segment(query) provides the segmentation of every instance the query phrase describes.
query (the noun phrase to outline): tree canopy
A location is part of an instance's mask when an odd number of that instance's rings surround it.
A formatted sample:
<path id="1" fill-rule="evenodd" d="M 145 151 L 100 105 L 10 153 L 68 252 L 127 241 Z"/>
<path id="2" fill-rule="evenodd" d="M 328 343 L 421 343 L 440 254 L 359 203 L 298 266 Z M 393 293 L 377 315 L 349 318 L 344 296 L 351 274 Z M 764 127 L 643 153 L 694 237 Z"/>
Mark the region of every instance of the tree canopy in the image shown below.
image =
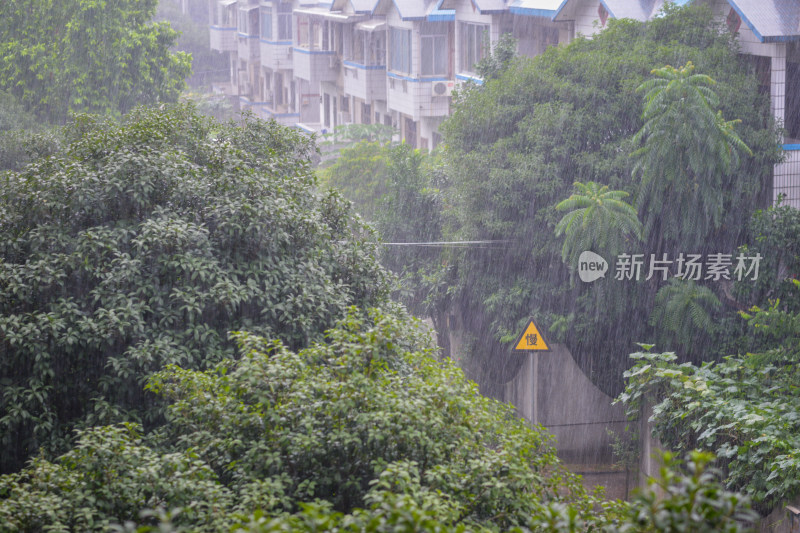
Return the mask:
<path id="1" fill-rule="evenodd" d="M 181 52 L 169 52 L 178 35 L 167 24 L 152 22 L 158 0 L 4 0 L 0 23 L 0 90 L 6 90 L 16 97 L 25 109 L 52 123 L 65 123 L 70 112 L 87 112 L 124 114 L 139 104 L 175 102 L 191 69 L 191 56 Z"/>
<path id="2" fill-rule="evenodd" d="M 594 244 L 614 268 L 614 255 L 620 251 L 676 259 L 679 253 L 715 252 L 732 254 L 743 242 L 750 213 L 766 201 L 772 166 L 779 158 L 778 133 L 750 63 L 738 53 L 735 37 L 715 21 L 708 7 L 696 5 L 681 7 L 666 6 L 664 15 L 644 23 L 616 19 L 591 39 L 579 38 L 565 46 L 552 47 L 534 59 L 518 58 L 494 79 L 462 91 L 443 127 L 446 147 L 444 157 L 452 188 L 445 203 L 457 222 L 451 237 L 467 240 L 497 240 L 511 243 L 502 249 L 449 252 L 448 263 L 455 266 L 448 297 L 476 342 L 469 342 L 472 373 L 488 393 L 498 392 L 518 368 L 520 360 L 508 355 L 508 344 L 515 339 L 531 314 L 551 329 L 553 340 L 566 343 L 587 375 L 608 393 L 621 390 L 621 375 L 635 342 L 655 337 L 660 325 L 629 317 L 650 317 L 662 280 L 619 281 L 612 274 L 590 284 L 570 284 L 570 272 L 576 265 L 562 262 L 562 252 L 573 243 Z M 591 235 L 556 236 L 554 230 L 565 215 L 559 211 L 575 181 L 629 194 L 644 226 L 643 242 L 637 244 L 632 217 L 628 238 L 591 239 Z M 691 144 L 692 164 L 671 166 L 669 154 Z M 686 85 L 698 108 L 675 105 Z M 703 345 L 681 349 L 683 357 L 709 356 Z M 584 230 L 599 236 L 600 229 L 591 223 Z M 680 144 L 670 143 L 668 135 L 681 135 Z M 677 115 L 688 118 L 673 131 Z M 663 65 L 687 65 L 682 71 Z M 566 259 L 574 261 L 578 255 L 571 250 Z"/>
<path id="3" fill-rule="evenodd" d="M 318 193 L 308 159 L 314 145 L 307 137 L 274 124 L 245 118 L 243 124 L 219 124 L 197 115 L 189 105 L 159 109 L 137 109 L 118 124 L 82 115 L 67 130 L 68 142 L 55 155 L 35 161 L 21 171 L 0 174 L 0 431 L 3 447 L 2 470 L 15 470 L 41 447 L 60 452 L 73 427 L 130 420 L 151 424 L 161 416 L 142 388 L 149 375 L 169 363 L 193 369 L 209 368 L 235 353 L 227 332 L 242 329 L 281 340 L 294 350 L 318 339 L 352 305 L 378 305 L 387 299 L 390 278 L 377 263 L 373 232 L 353 217 L 349 204 L 334 192 Z"/>

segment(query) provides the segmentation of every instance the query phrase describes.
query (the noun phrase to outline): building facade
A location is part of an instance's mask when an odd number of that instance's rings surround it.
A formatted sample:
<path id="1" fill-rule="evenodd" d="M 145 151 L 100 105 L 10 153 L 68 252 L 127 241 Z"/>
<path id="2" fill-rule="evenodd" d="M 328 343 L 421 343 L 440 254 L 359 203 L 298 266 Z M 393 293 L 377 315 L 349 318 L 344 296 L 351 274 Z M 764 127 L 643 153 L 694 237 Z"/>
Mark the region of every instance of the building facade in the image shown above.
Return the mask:
<path id="1" fill-rule="evenodd" d="M 665 0 L 333 0 L 332 4 L 313 0 L 208 0 L 210 47 L 229 55 L 231 82 L 215 87 L 258 116 L 311 132 L 326 133 L 343 124 L 381 124 L 394 126 L 404 141 L 418 149 L 434 149 L 441 141 L 439 126 L 450 113 L 452 89 L 463 83 L 482 83 L 475 67 L 502 34 L 509 33 L 516 39 L 518 54 L 533 57 L 550 46 L 568 42 L 580 35 L 590 36 L 604 29 L 610 18 L 629 18 L 642 21 L 658 16 Z M 773 197 L 783 196 L 790 205 L 800 206 L 800 0 L 676 0 L 677 5 L 693 1 L 707 3 L 732 32 L 738 33 L 742 53 L 750 55 L 769 89 L 774 117 L 787 131 L 784 142 L 785 160 L 774 168 Z"/>
<path id="2" fill-rule="evenodd" d="M 233 97 L 241 109 L 250 110 L 258 116 L 311 132 L 326 133 L 343 124 L 382 124 L 394 127 L 405 142 L 419 149 L 433 150 L 441 141 L 439 126 L 449 114 L 453 88 L 462 83 L 483 83 L 474 68 L 503 33 L 510 33 L 516 38 L 520 55 L 535 56 L 551 46 L 572 38 L 572 24 L 552 21 L 561 0 L 335 0 L 331 3 L 306 0 L 208 0 L 210 47 L 229 56 L 230 82 L 214 86 L 217 91 Z"/>

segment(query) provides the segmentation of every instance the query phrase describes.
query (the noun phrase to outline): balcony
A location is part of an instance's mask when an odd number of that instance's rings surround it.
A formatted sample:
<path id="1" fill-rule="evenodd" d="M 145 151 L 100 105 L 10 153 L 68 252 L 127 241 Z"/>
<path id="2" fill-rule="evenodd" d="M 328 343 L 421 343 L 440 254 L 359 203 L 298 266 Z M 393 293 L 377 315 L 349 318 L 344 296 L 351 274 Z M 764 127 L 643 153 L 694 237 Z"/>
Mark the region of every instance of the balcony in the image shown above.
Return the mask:
<path id="1" fill-rule="evenodd" d="M 341 64 L 339 57 L 334 51 L 322 50 L 315 50 L 296 46 L 292 48 L 293 58 L 294 75 L 299 78 L 310 82 L 313 86 L 321 82 L 329 82 L 336 81 L 339 75 Z"/>
<path id="2" fill-rule="evenodd" d="M 292 41 L 269 41 L 262 38 L 260 41 L 260 61 L 262 66 L 274 71 L 291 69 L 293 68 L 292 61 L 293 56 L 292 51 Z"/>
<path id="3" fill-rule="evenodd" d="M 344 72 L 344 93 L 361 99 L 367 102 L 371 102 L 375 100 L 385 100 L 387 84 L 386 67 L 385 65 L 366 66 L 355 62 L 347 60 L 343 62 Z"/>
<path id="4" fill-rule="evenodd" d="M 402 113 L 411 117 L 415 120 L 419 120 L 424 117 L 444 117 L 449 115 L 450 99 L 447 92 L 441 93 L 434 90 L 436 85 L 453 81 L 443 77 L 415 78 L 390 72 L 387 75 L 388 84 L 387 93 L 387 104 L 389 109 Z"/>
<path id="5" fill-rule="evenodd" d="M 218 26 L 212 25 L 209 27 L 210 37 L 210 49 L 222 52 L 237 52 L 237 42 L 236 38 L 237 34 L 237 28 L 234 26 Z"/>

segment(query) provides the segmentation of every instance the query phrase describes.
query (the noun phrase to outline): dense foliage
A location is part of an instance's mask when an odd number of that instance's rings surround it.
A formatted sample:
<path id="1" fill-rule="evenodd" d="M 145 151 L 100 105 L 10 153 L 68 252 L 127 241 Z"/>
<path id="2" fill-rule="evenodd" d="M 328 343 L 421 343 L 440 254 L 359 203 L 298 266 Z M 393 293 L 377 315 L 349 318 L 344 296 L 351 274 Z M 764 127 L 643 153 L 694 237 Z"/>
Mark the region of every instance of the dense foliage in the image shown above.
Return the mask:
<path id="1" fill-rule="evenodd" d="M 746 251 L 763 255 L 756 282 L 738 283 L 734 291 L 741 302 L 764 301 L 768 303 L 740 311 L 738 320 L 747 326 L 742 335 L 729 341 L 726 346 L 734 355 L 716 363 L 678 364 L 674 353 L 634 353 L 636 364 L 626 373 L 627 387 L 621 398 L 630 416 L 637 417 L 643 400 L 653 406 L 654 431 L 664 445 L 678 452 L 697 448 L 710 450 L 717 456 L 728 487 L 751 495 L 759 511 L 765 514 L 781 501 L 800 494 L 800 319 L 800 282 L 790 276 L 798 267 L 798 226 L 800 215 L 796 209 L 784 206 L 756 212 L 751 220 Z M 657 316 L 672 327 L 676 338 L 695 343 L 715 324 L 700 326 L 711 321 L 704 308 L 720 304 L 708 290 L 691 282 L 669 284 L 665 288 L 679 292 L 679 297 L 668 298 L 673 306 L 665 305 Z"/>
<path id="2" fill-rule="evenodd" d="M 16 98 L 10 93 L 0 90 L 0 171 L 7 170 L 19 170 L 33 160 L 53 154 L 58 148 L 62 140 L 58 128 L 47 128 L 37 123 L 36 117 L 31 113 L 26 111 Z"/>
<path id="3" fill-rule="evenodd" d="M 355 211 L 367 220 L 375 222 L 381 199 L 386 192 L 388 164 L 388 147 L 377 142 L 360 141 L 352 146 L 341 150 L 341 154 L 330 166 L 319 170 L 321 186 L 339 190 L 345 198 L 353 202 Z"/>
<path id="4" fill-rule="evenodd" d="M 150 424 L 160 416 L 141 388 L 149 375 L 169 363 L 192 369 L 208 368 L 235 353 L 227 331 L 238 329 L 281 339 L 289 348 L 300 348 L 317 339 L 352 305 L 378 305 L 389 291 L 388 277 L 376 261 L 373 232 L 352 217 L 349 204 L 334 192 L 318 194 L 308 158 L 313 146 L 309 139 L 275 124 L 246 119 L 243 124 L 220 125 L 198 115 L 189 107 L 136 111 L 119 124 L 81 117 L 70 127 L 70 142 L 54 156 L 36 161 L 21 171 L 0 174 L 0 433 L 3 447 L 2 470 L 15 470 L 40 447 L 60 451 L 72 427 L 132 419 Z"/>
<path id="5" fill-rule="evenodd" d="M 699 448 L 713 451 L 724 470 L 726 487 L 751 495 L 761 513 L 766 514 L 783 499 L 800 493 L 800 374 L 797 365 L 759 364 L 748 358 L 731 357 L 720 363 L 706 363 L 698 367 L 689 363 L 677 364 L 673 353 L 644 353 L 633 354 L 638 363 L 624 375 L 628 380 L 626 391 L 620 396 L 630 416 L 638 417 L 642 400 L 649 400 L 653 405 L 654 430 L 664 446 L 679 452 Z"/>
<path id="6" fill-rule="evenodd" d="M 471 354 L 470 371 L 486 392 L 497 393 L 516 370 L 521 359 L 508 356 L 508 343 L 515 339 L 532 313 L 555 341 L 566 343 L 588 376 L 607 392 L 618 390 L 633 342 L 658 336 L 661 324 L 629 318 L 651 316 L 656 295 L 665 282 L 659 275 L 645 282 L 647 261 L 639 281 L 614 279 L 615 247 L 625 252 L 677 259 L 679 253 L 734 253 L 743 240 L 748 215 L 765 200 L 772 166 L 779 155 L 776 130 L 770 119 L 768 103 L 747 60 L 738 54 L 734 36 L 716 23 L 707 7 L 696 5 L 681 8 L 667 6 L 665 14 L 643 24 L 629 20 L 609 21 L 609 27 L 591 39 L 578 38 L 567 46 L 553 47 L 534 59 L 517 58 L 496 78 L 463 91 L 444 127 L 447 150 L 444 155 L 452 186 L 448 199 L 458 223 L 453 239 L 510 241 L 504 249 L 471 250 L 449 255 L 446 261 L 455 266 L 450 299 L 456 313 L 455 328 L 475 335 L 464 342 Z M 573 242 L 593 242 L 611 268 L 605 278 L 590 284 L 570 283 L 576 264 L 563 264 L 564 237 L 552 231 L 564 214 L 555 207 L 569 195 L 575 181 L 628 193 L 645 227 L 642 243 L 637 242 L 634 231 L 625 231 L 604 250 L 602 225 L 587 224 L 588 240 L 573 236 Z M 694 359 L 711 356 L 705 345 L 676 344 L 681 356 Z M 683 166 L 670 164 L 682 148 L 691 159 Z M 626 215 L 609 213 L 600 220 L 636 222 Z M 690 107 L 677 104 L 683 95 L 699 94 Z M 726 305 L 714 312 L 714 320 L 736 308 Z M 714 150 L 703 151 L 707 139 L 717 139 Z M 720 294 L 731 287 L 723 282 L 712 288 Z M 704 337 L 710 343 L 730 333 Z M 658 68 L 664 65 L 686 65 L 685 69 Z M 738 151 L 738 160 L 726 154 Z"/>
<path id="7" fill-rule="evenodd" d="M 103 531 L 115 524 L 132 531 L 137 523 L 167 531 L 182 527 L 194 531 L 519 531 L 576 532 L 585 530 L 644 532 L 741 531 L 751 518 L 745 499 L 724 490 L 706 467 L 710 456 L 692 455 L 684 474 L 669 455 L 660 481 L 664 496 L 658 497 L 651 486 L 627 505 L 621 502 L 604 504 L 587 495 L 574 477 L 560 467 L 548 436 L 518 418 L 510 406 L 485 398 L 452 362 L 435 358 L 429 330 L 397 309 L 388 312 L 353 310 L 319 343 L 295 353 L 279 341 L 238 333 L 241 355 L 204 372 L 172 366 L 153 377 L 147 387 L 171 399 L 166 426 L 146 437 L 129 424 L 83 430 L 74 449 L 53 462 L 38 458 L 22 472 L 0 477 L 0 531 L 62 530 Z"/>
<path id="8" fill-rule="evenodd" d="M 65 123 L 70 112 L 124 113 L 143 103 L 175 102 L 191 69 L 191 57 L 183 53 L 170 53 L 170 48 L 178 35 L 167 24 L 151 22 L 158 0 L 4 0 L 0 25 L 0 90 L 5 90 L 16 96 L 25 109 L 52 123 Z"/>

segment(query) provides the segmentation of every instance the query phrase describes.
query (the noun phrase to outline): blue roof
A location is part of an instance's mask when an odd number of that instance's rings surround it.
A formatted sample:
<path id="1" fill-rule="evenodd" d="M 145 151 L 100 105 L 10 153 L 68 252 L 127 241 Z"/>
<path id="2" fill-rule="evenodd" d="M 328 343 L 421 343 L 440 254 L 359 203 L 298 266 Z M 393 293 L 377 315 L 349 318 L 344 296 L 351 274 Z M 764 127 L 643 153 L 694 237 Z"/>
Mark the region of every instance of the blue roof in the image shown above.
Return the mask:
<path id="1" fill-rule="evenodd" d="M 623 18 L 627 18 L 640 21 L 645 21 L 654 18 L 661 10 L 666 0 L 599 0 L 606 9 L 611 17 L 619 19 Z M 575 4 L 575 0 L 563 0 L 557 8 L 553 18 L 555 20 L 569 20 L 570 13 L 568 8 Z M 678 5 L 685 5 L 693 0 L 675 0 L 674 3 Z"/>
<path id="2" fill-rule="evenodd" d="M 360 14 L 372 14 L 377 6 L 379 0 L 349 0 L 350 3 L 355 13 Z"/>
<path id="3" fill-rule="evenodd" d="M 439 9 L 440 0 L 392 0 L 393 5 L 397 10 L 403 20 L 415 20 L 435 22 L 448 22 L 455 20 L 455 11 L 451 9 Z"/>
<path id="4" fill-rule="evenodd" d="M 472 4 L 480 14 L 498 14 L 506 12 L 508 9 L 508 0 L 470 0 Z M 455 9 L 459 1 L 460 0 L 440 0 L 439 5 L 439 9 Z"/>
<path id="5" fill-rule="evenodd" d="M 510 6 L 509 11 L 513 14 L 527 16 L 534 16 L 551 18 L 554 17 L 563 0 L 513 0 Z"/>
<path id="6" fill-rule="evenodd" d="M 771 42 L 794 41 L 800 40 L 800 0 L 728 0 L 728 2 L 761 42 Z"/>

